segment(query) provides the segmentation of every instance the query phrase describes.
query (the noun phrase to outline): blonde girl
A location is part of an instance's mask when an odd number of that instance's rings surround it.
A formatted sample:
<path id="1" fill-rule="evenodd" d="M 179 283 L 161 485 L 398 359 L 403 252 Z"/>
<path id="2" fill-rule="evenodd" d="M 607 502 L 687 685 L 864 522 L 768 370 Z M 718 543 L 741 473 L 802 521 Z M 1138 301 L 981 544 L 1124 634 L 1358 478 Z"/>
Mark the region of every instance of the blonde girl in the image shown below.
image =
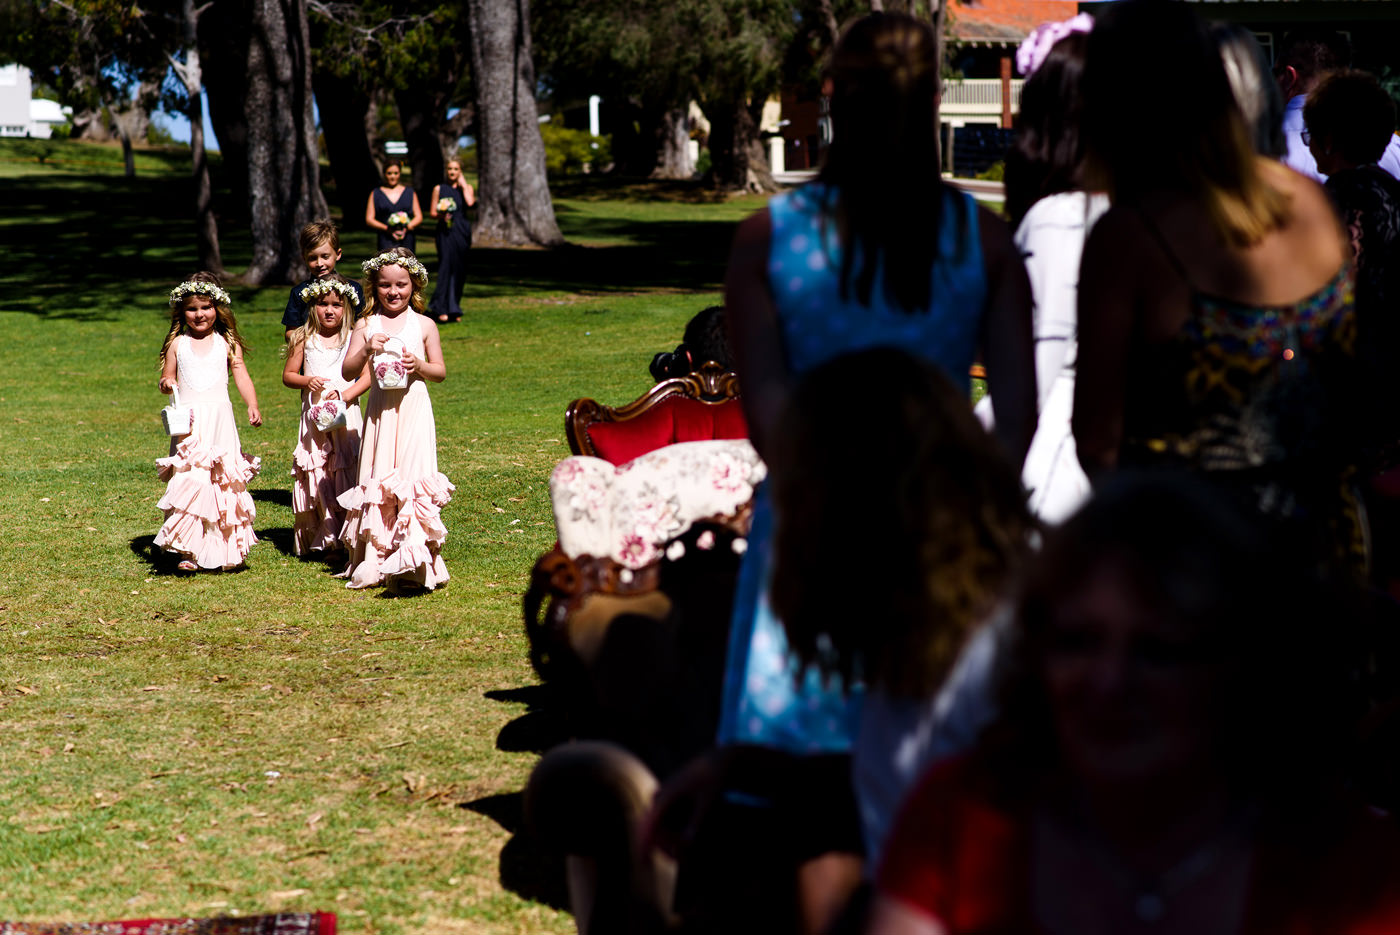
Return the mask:
<path id="1" fill-rule="evenodd" d="M 357 401 L 371 381 L 366 367 L 352 383 L 340 375 L 360 301 L 356 287 L 340 275 L 333 273 L 304 285 L 298 294 L 310 311 L 307 322 L 293 333 L 283 372 L 283 385 L 302 391 L 302 409 L 298 440 L 293 456 L 294 553 L 300 555 L 337 549 L 345 512 L 336 498 L 357 484 L 362 420 Z"/>
<path id="2" fill-rule="evenodd" d="M 172 438 L 168 457 L 157 459 L 158 475 L 168 486 L 158 505 L 165 519 L 153 542 L 157 547 L 179 556 L 178 566 L 182 571 L 233 569 L 242 566 L 256 537 L 253 531 L 255 508 L 246 484 L 258 472 L 261 462 L 242 453 L 228 389 L 229 374 L 247 407 L 248 423 L 258 427 L 262 422 L 253 384 L 244 363 L 245 345 L 232 312 L 230 298 L 214 274 L 201 271 L 169 293 L 171 324 L 159 355 L 161 371 L 158 386 L 162 393 L 178 392 L 179 404 L 194 409 L 190 433 Z"/>
<path id="3" fill-rule="evenodd" d="M 427 384 L 441 382 L 446 375 L 436 323 L 423 315 L 427 271 L 408 249 L 397 247 L 364 262 L 366 311 L 355 325 L 341 370 L 344 380 L 356 378 L 368 366 L 375 377 L 370 383 L 359 466 L 359 484 L 338 498 L 347 515 L 340 537 L 350 553 L 347 587 L 358 589 L 384 583 L 394 589 L 434 589 L 449 579 L 439 550 L 447 535 L 439 514 L 455 488 L 437 468 L 435 425 Z M 396 386 L 380 377 L 400 368 L 407 378 Z"/>

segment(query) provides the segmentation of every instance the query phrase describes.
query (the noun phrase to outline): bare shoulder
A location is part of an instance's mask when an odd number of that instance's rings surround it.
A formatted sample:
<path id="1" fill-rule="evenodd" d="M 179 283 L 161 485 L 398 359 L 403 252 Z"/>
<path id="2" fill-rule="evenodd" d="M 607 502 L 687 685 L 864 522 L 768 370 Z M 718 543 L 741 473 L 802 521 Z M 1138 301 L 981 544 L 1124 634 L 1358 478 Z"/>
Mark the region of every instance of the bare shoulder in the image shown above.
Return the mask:
<path id="1" fill-rule="evenodd" d="M 437 324 L 431 317 L 420 314 L 418 316 L 420 328 L 425 339 L 430 336 L 434 338 L 438 338 L 439 332 Z"/>
<path id="2" fill-rule="evenodd" d="M 770 212 L 766 207 L 747 218 L 738 225 L 734 241 L 734 251 L 762 249 L 766 251 L 772 236 L 772 222 Z"/>

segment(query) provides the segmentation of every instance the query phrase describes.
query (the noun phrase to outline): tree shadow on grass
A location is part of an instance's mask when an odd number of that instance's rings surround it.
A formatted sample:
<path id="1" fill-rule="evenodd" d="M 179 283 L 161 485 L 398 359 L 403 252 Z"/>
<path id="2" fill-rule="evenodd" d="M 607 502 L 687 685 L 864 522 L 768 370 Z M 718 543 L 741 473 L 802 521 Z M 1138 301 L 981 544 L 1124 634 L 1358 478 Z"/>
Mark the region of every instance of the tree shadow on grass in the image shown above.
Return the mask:
<path id="1" fill-rule="evenodd" d="M 499 863 L 500 883 L 506 889 L 528 900 L 545 904 L 557 910 L 570 911 L 562 857 L 547 850 L 530 833 L 523 820 L 523 792 L 492 794 L 470 802 L 461 803 L 459 807 L 478 813 L 494 821 L 512 835 L 501 851 Z"/>
<path id="2" fill-rule="evenodd" d="M 115 321 L 115 308 L 126 305 L 154 305 L 160 309 L 163 295 L 152 295 L 152 282 L 175 284 L 195 269 L 197 262 L 192 220 L 185 209 L 192 204 L 192 183 L 187 178 L 153 177 L 130 179 L 47 176 L 0 179 L 0 203 L 7 204 L 7 216 L 24 220 L 0 225 L 0 248 L 7 256 L 6 273 L 0 273 L 0 290 L 5 293 L 3 308 L 52 318 L 92 321 Z M 228 219 L 224 257 L 231 269 L 246 258 L 246 225 Z M 235 303 L 247 294 L 233 290 Z"/>

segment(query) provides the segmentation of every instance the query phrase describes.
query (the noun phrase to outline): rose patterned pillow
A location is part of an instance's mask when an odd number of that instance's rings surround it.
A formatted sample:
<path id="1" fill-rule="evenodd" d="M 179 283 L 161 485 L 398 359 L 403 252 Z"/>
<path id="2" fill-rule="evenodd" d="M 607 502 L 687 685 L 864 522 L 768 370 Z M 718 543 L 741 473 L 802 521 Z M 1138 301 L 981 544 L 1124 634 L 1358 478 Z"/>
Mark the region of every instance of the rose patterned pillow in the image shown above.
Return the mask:
<path id="1" fill-rule="evenodd" d="M 560 461 L 551 476 L 550 488 L 560 547 L 567 556 L 607 556 L 628 568 L 642 568 L 658 558 L 662 547 L 702 518 L 734 515 L 752 498 L 755 486 L 766 476 L 766 468 L 748 440 L 710 440 L 669 445 L 646 454 L 618 467 L 600 458 L 577 456 Z"/>

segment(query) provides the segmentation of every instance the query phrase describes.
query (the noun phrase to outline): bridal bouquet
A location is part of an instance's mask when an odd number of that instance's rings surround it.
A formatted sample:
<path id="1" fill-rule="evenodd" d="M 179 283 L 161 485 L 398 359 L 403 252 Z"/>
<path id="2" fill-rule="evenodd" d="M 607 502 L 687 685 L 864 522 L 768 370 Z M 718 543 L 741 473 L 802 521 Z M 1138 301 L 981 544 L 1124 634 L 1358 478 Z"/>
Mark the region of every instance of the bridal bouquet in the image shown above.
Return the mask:
<path id="1" fill-rule="evenodd" d="M 457 203 L 455 199 L 445 197 L 439 199 L 436 205 L 436 209 L 443 218 L 448 229 L 451 229 L 454 218 L 454 213 L 457 209 Z"/>
<path id="2" fill-rule="evenodd" d="M 400 228 L 406 228 L 410 220 L 410 216 L 406 212 L 400 211 L 390 214 L 387 220 L 387 224 L 391 229 Z"/>

